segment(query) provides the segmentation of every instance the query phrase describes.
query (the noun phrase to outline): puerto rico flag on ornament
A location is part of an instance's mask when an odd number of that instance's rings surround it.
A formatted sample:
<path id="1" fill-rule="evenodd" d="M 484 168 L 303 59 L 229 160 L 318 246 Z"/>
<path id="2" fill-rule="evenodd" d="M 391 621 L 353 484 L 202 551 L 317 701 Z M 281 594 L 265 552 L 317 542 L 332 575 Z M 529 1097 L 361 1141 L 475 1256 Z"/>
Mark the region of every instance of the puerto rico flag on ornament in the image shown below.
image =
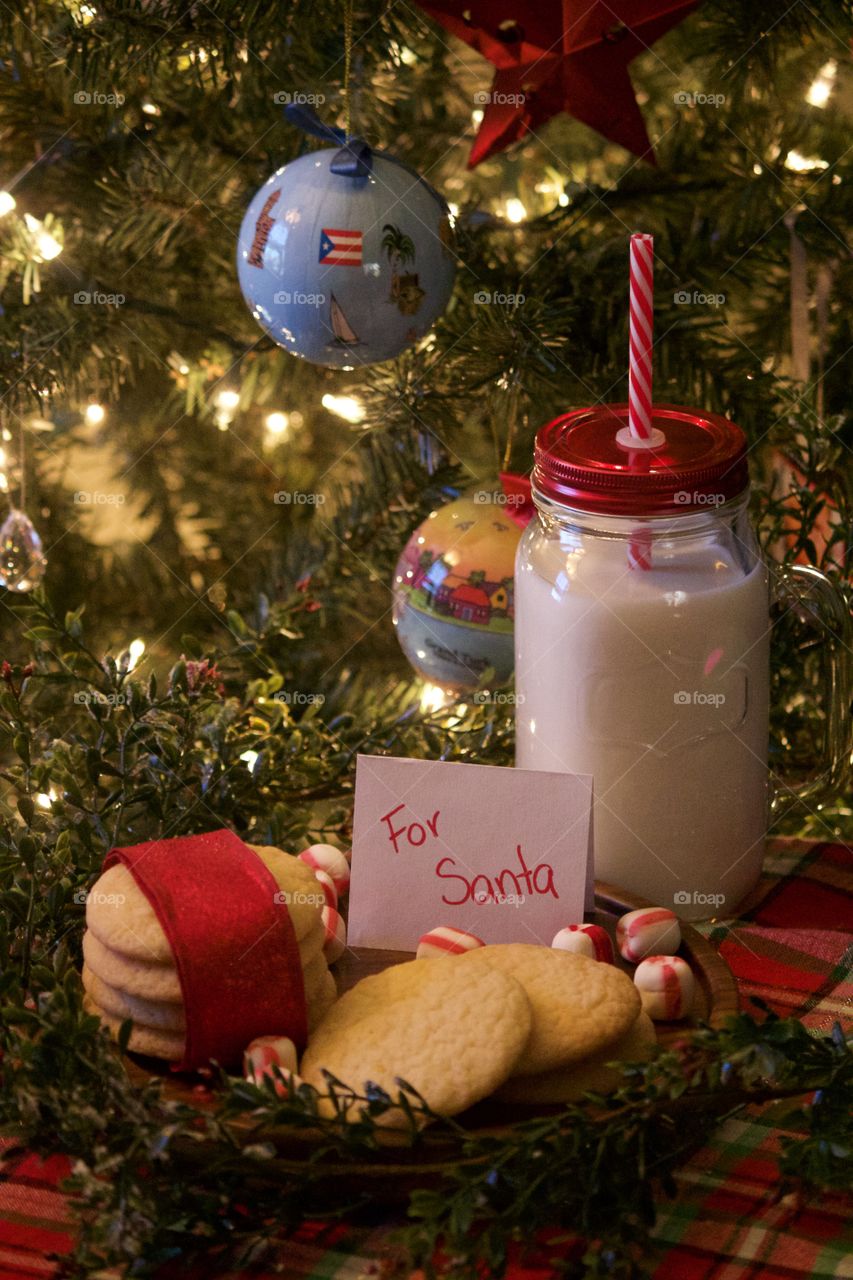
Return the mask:
<path id="1" fill-rule="evenodd" d="M 319 256 L 319 263 L 326 265 L 360 266 L 362 262 L 362 243 L 363 235 L 361 231 L 330 229 L 321 229 Z"/>

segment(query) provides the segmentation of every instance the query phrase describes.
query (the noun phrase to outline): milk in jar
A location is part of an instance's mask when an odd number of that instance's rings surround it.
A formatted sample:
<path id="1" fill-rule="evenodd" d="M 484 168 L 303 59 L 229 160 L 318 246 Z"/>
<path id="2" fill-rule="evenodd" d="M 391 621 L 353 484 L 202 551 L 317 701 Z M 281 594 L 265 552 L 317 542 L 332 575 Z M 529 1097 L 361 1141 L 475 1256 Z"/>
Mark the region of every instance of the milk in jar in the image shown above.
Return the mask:
<path id="1" fill-rule="evenodd" d="M 533 483 L 538 512 L 519 545 L 515 583 L 517 765 L 522 768 L 583 773 L 593 776 L 595 876 L 674 909 L 686 919 L 730 914 L 760 874 L 767 823 L 767 758 L 769 679 L 769 580 L 747 518 L 745 447 L 742 433 L 727 420 L 675 408 L 657 408 L 655 422 L 668 443 L 638 459 L 612 442 L 625 417 L 618 405 L 570 414 L 539 433 Z"/>

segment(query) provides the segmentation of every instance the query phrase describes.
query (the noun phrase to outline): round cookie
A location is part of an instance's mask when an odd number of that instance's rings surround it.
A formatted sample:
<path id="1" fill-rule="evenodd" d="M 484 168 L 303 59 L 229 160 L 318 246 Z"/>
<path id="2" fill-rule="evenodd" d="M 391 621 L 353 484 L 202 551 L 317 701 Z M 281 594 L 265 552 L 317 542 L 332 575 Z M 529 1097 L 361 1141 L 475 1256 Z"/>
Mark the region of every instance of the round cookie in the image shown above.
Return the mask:
<path id="1" fill-rule="evenodd" d="M 86 925 L 104 945 L 129 957 L 153 963 L 171 962 L 171 948 L 154 910 L 127 867 L 118 862 L 101 874 L 89 894 L 86 906 Z M 286 900 L 295 935 L 298 942 L 310 931 L 325 902 L 324 896 L 310 868 L 296 858 L 273 847 L 250 846 L 270 870 Z"/>
<path id="2" fill-rule="evenodd" d="M 534 1076 L 517 1076 L 509 1080 L 497 1090 L 495 1096 L 502 1101 L 533 1106 L 578 1101 L 586 1091 L 605 1093 L 617 1088 L 623 1079 L 619 1070 L 608 1065 L 613 1062 L 636 1062 L 646 1060 L 656 1042 L 654 1026 L 647 1014 L 641 1011 L 628 1031 L 615 1041 L 571 1066 L 560 1068 Z"/>
<path id="3" fill-rule="evenodd" d="M 113 1010 L 117 1017 L 139 1016 L 144 1023 L 152 1020 L 141 1011 L 143 1005 L 182 1005 L 182 994 L 177 971 L 173 965 L 148 963 L 127 958 L 105 946 L 88 930 L 83 937 L 84 970 L 128 1001 L 128 1006 Z M 320 1015 L 312 1006 L 316 1000 L 326 1009 L 330 990 L 336 992 L 334 980 L 330 973 L 322 951 L 324 932 L 322 924 L 318 923 L 317 932 L 312 932 L 311 951 L 306 956 L 300 949 L 306 998 L 309 1006 L 309 1020 L 318 1021 Z M 134 1013 L 130 1003 L 135 1000 L 140 1002 L 138 1015 Z"/>
<path id="4" fill-rule="evenodd" d="M 172 963 L 155 963 L 132 959 L 104 945 L 92 931 L 88 930 L 83 935 L 83 954 L 86 965 L 98 977 L 109 985 L 129 995 L 154 1002 L 174 1003 L 183 1000 L 177 971 Z"/>
<path id="5" fill-rule="evenodd" d="M 185 1036 L 180 1032 L 171 1032 L 138 1023 L 134 1023 L 128 1044 L 130 1051 L 146 1056 L 156 1057 L 167 1061 L 178 1062 L 183 1058 Z M 99 1017 L 116 1039 L 124 1019 L 115 1017 L 104 1010 L 87 994 L 82 1002 L 86 1011 Z"/>
<path id="6" fill-rule="evenodd" d="M 328 1012 L 337 1000 L 338 996 L 336 984 L 333 975 L 327 970 L 321 979 L 319 988 L 309 1003 L 307 1024 L 309 1037 L 323 1020 Z"/>
<path id="7" fill-rule="evenodd" d="M 533 1021 L 530 1039 L 515 1074 L 529 1076 L 569 1065 L 593 1054 L 625 1033 L 633 1025 L 641 1006 L 639 994 L 629 976 L 614 967 L 578 954 L 529 944 L 513 943 L 486 946 L 453 958 L 451 962 L 464 973 L 492 970 L 511 976 L 522 985 L 531 1005 Z"/>
<path id="8" fill-rule="evenodd" d="M 183 1002 L 157 1002 L 131 995 L 108 984 L 84 964 L 82 972 L 83 985 L 88 995 L 99 1008 L 111 1016 L 120 1020 L 132 1019 L 136 1022 L 165 1031 L 184 1034 L 186 1026 Z"/>
<path id="9" fill-rule="evenodd" d="M 436 1114 L 452 1116 L 489 1094 L 509 1075 L 525 1048 L 531 1029 L 531 1009 L 522 987 L 512 977 L 491 967 L 464 968 L 457 956 L 428 964 L 402 963 L 362 980 L 337 1001 L 310 1039 L 299 1070 L 302 1078 L 324 1092 L 328 1088 L 323 1069 L 358 1091 L 369 1081 L 396 1095 L 400 1077 L 419 1091 Z M 404 1119 L 399 1111 L 387 1113 L 382 1122 L 397 1125 Z"/>

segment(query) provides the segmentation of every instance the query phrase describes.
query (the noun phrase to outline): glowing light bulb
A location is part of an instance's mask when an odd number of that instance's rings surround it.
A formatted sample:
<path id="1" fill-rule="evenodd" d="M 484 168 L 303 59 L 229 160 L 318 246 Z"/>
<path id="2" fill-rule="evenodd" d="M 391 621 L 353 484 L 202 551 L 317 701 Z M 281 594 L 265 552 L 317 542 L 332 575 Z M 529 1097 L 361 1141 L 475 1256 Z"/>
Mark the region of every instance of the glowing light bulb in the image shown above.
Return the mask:
<path id="1" fill-rule="evenodd" d="M 48 792 L 44 792 L 36 794 L 36 803 L 43 809 L 47 810 L 51 808 L 53 803 L 58 797 L 56 790 L 51 786 Z"/>
<path id="2" fill-rule="evenodd" d="M 431 683 L 425 683 L 420 696 L 420 709 L 425 712 L 434 712 L 442 709 L 449 704 L 452 695 L 439 686 Z"/>
<path id="3" fill-rule="evenodd" d="M 482 121 L 484 117 L 484 112 L 480 109 L 474 109 L 471 114 L 472 123 L 479 125 Z"/>
<path id="4" fill-rule="evenodd" d="M 265 426 L 267 431 L 270 435 L 277 436 L 283 435 L 286 432 L 289 425 L 289 417 L 287 413 L 276 411 L 268 414 L 265 420 Z"/>
<path id="5" fill-rule="evenodd" d="M 216 404 L 221 410 L 228 411 L 233 411 L 238 407 L 240 399 L 239 393 L 231 389 L 223 389 L 218 392 L 216 399 Z"/>
<path id="6" fill-rule="evenodd" d="M 150 101 L 146 101 L 142 103 L 142 111 L 146 114 L 152 116 L 161 116 L 161 109 L 154 103 Z"/>
<path id="7" fill-rule="evenodd" d="M 558 204 L 560 207 L 564 207 L 568 206 L 569 202 L 569 197 L 565 191 L 560 191 L 558 198 Z"/>
<path id="8" fill-rule="evenodd" d="M 8 191 L 2 190 L 0 193 L 0 217 L 5 216 L 16 208 L 16 202 L 13 196 Z"/>
<path id="9" fill-rule="evenodd" d="M 246 763 L 248 769 L 251 773 L 258 758 L 259 753 L 253 750 L 247 750 L 241 754 L 239 758 Z"/>
<path id="10" fill-rule="evenodd" d="M 837 72 L 837 60 L 831 59 L 823 66 L 807 92 L 805 101 L 810 105 L 821 108 L 826 106 L 833 88 Z"/>
<path id="11" fill-rule="evenodd" d="M 506 201 L 505 210 L 505 216 L 508 221 L 515 224 L 522 222 L 527 217 L 527 212 L 526 208 L 520 199 L 513 197 Z"/>
<path id="12" fill-rule="evenodd" d="M 362 422 L 365 416 L 365 409 L 362 403 L 354 397 L 333 395 L 328 393 L 323 395 L 321 402 L 324 408 L 351 423 L 356 424 Z"/>
<path id="13" fill-rule="evenodd" d="M 138 664 L 145 651 L 145 643 L 141 638 L 137 638 L 130 642 L 128 650 L 128 659 L 127 668 L 128 672 L 133 671 Z"/>
<path id="14" fill-rule="evenodd" d="M 190 367 L 185 363 L 181 363 L 178 370 L 181 375 L 186 376 L 190 371 Z"/>
<path id="15" fill-rule="evenodd" d="M 828 168 L 828 162 L 816 157 L 807 157 L 794 150 L 792 150 L 787 153 L 784 163 L 787 168 L 795 172 L 807 172 L 815 170 L 823 170 Z"/>
<path id="16" fill-rule="evenodd" d="M 91 425 L 98 425 L 102 423 L 106 416 L 106 411 L 104 406 L 96 402 L 90 402 L 86 407 L 84 414 L 86 422 Z"/>
<path id="17" fill-rule="evenodd" d="M 24 217 L 25 224 L 34 238 L 36 251 L 43 261 L 49 261 L 57 257 L 62 252 L 62 245 L 53 235 L 45 230 L 41 221 L 28 213 Z"/>

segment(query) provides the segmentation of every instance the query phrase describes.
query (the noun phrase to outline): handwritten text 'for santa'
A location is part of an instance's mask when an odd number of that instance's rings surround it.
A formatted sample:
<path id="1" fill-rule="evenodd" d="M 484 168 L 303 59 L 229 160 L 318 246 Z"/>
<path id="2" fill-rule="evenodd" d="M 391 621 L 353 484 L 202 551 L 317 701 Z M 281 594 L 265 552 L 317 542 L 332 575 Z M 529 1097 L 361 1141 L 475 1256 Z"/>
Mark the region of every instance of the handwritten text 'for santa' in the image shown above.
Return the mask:
<path id="1" fill-rule="evenodd" d="M 559 899 L 552 866 L 542 861 L 529 868 L 519 842 L 515 850 L 515 864 L 496 871 L 490 875 L 479 873 L 469 879 L 455 858 L 447 854 L 439 858 L 435 865 L 435 875 L 440 881 L 455 882 L 442 887 L 442 902 L 451 906 L 461 906 L 469 902 L 481 905 L 488 903 L 519 906 L 531 895 L 550 896 Z M 415 849 L 442 841 L 439 832 L 440 809 L 422 822 L 405 813 L 406 805 L 400 804 L 380 818 L 387 828 L 387 838 L 396 855 L 407 848 Z"/>

